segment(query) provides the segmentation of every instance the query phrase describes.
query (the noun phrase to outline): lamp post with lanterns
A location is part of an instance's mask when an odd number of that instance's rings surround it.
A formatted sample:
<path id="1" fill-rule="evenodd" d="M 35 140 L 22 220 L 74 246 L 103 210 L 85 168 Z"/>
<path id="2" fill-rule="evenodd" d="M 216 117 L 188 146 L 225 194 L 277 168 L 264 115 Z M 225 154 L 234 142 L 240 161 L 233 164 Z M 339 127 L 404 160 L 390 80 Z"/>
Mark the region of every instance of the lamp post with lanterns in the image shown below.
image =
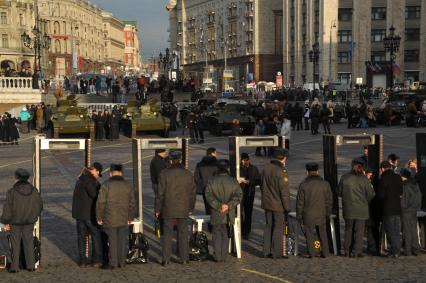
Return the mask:
<path id="1" fill-rule="evenodd" d="M 163 71 L 167 73 L 167 79 L 170 80 L 170 71 L 176 58 L 176 54 L 174 52 L 172 53 L 171 54 L 169 48 L 166 48 L 164 56 L 160 51 L 159 58 L 159 63 L 158 63 L 160 68 L 163 67 Z"/>
<path id="2" fill-rule="evenodd" d="M 396 57 L 396 53 L 400 52 L 399 51 L 400 44 L 401 38 L 399 35 L 395 35 L 395 29 L 392 25 L 389 29 L 389 33 L 383 40 L 385 48 L 385 51 L 390 53 L 390 65 L 391 63 L 390 69 L 390 73 L 391 77 L 390 86 L 391 90 L 393 89 L 394 85 L 394 70 L 393 70 L 395 62 Z"/>
<path id="3" fill-rule="evenodd" d="M 34 50 L 34 56 L 35 54 L 34 63 L 34 73 L 32 79 L 32 85 L 33 89 L 40 89 L 38 82 L 39 76 L 39 72 L 41 72 L 41 56 L 42 58 L 41 51 L 43 49 L 49 49 L 51 45 L 51 38 L 45 31 L 44 35 L 40 27 L 40 21 L 37 2 L 36 0 L 35 11 L 36 18 L 35 25 L 32 30 L 33 38 L 25 32 L 21 35 L 21 39 L 25 47 L 29 48 Z"/>
<path id="4" fill-rule="evenodd" d="M 319 58 L 320 52 L 318 43 L 316 43 L 312 46 L 312 50 L 310 51 L 309 52 L 309 58 L 311 63 L 312 61 L 313 65 L 313 89 L 315 95 L 316 89 L 316 66 L 319 60 Z"/>

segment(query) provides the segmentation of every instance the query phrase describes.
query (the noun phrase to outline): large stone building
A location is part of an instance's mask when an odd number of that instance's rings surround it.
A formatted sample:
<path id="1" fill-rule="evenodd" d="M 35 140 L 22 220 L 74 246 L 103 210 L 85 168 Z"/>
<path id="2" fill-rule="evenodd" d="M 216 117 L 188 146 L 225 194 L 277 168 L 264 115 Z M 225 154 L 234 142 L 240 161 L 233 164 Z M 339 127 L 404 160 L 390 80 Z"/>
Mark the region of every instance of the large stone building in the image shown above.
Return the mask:
<path id="1" fill-rule="evenodd" d="M 21 40 L 21 34 L 25 33 L 30 34 L 34 24 L 34 0 L 0 0 L 0 35 L 1 39 L 0 44 L 0 65 L 1 69 L 0 74 L 4 73 L 7 69 L 19 71 L 29 68 L 34 69 L 34 51 L 24 46 Z"/>
<path id="2" fill-rule="evenodd" d="M 219 1 L 213 0 L 171 0 L 168 5 L 170 24 L 170 46 L 173 51 L 177 51 L 183 70 L 184 76 L 196 77 L 200 83 L 205 72 L 205 65 L 209 66 L 208 70 L 213 71 L 213 79 L 220 90 L 223 85 L 223 73 L 226 61 L 226 68 L 232 71 L 233 78 L 229 83 L 232 87 L 237 88 L 246 81 L 274 81 L 277 72 L 282 71 L 283 31 L 282 0 L 223 0 Z"/>
<path id="3" fill-rule="evenodd" d="M 124 54 L 124 62 L 127 70 L 132 71 L 139 72 L 141 67 L 141 63 L 140 44 L 139 39 L 137 21 L 125 21 L 124 32 L 124 43 L 125 47 Z"/>
<path id="4" fill-rule="evenodd" d="M 125 26 L 124 22 L 114 17 L 111 13 L 103 12 L 102 16 L 103 16 L 104 41 L 105 47 L 104 58 L 104 62 L 107 72 L 117 73 L 122 66 L 124 66 L 124 52 L 125 48 L 124 37 L 124 30 Z"/>
<path id="5" fill-rule="evenodd" d="M 392 68 L 394 72 L 394 82 L 401 83 L 407 80 L 416 81 L 426 81 L 426 5 L 425 0 L 284 0 L 283 8 L 284 24 L 284 77 L 286 82 L 297 85 L 313 81 L 313 65 L 310 61 L 309 52 L 316 41 L 319 45 L 320 55 L 316 75 L 316 80 L 325 83 L 339 81 L 350 84 L 361 82 L 370 86 L 389 86 L 392 81 Z M 383 40 L 389 33 L 390 26 L 395 26 L 395 33 L 401 37 L 401 45 L 396 57 L 396 65 L 390 66 L 390 54 L 385 52 Z"/>

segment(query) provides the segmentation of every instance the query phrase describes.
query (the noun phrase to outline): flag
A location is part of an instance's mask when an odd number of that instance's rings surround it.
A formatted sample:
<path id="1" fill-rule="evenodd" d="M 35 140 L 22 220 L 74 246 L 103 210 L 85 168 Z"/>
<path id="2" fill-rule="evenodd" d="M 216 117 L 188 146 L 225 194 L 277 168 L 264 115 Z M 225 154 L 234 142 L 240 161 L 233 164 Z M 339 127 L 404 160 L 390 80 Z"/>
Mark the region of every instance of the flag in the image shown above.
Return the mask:
<path id="1" fill-rule="evenodd" d="M 383 70 L 379 64 L 377 63 L 375 63 L 374 66 L 377 72 L 382 72 Z"/>
<path id="2" fill-rule="evenodd" d="M 401 70 L 400 66 L 395 62 L 394 62 L 392 67 L 392 71 L 395 75 L 395 73 L 399 73 Z"/>

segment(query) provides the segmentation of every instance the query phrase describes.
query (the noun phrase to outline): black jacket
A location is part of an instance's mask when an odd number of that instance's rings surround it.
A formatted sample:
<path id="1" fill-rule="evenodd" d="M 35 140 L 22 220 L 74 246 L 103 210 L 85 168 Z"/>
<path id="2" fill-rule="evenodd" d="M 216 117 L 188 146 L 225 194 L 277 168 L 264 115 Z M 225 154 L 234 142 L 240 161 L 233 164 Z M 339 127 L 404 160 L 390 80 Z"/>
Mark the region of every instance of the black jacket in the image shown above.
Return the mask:
<path id="1" fill-rule="evenodd" d="M 400 175 L 396 174 L 393 170 L 387 170 L 382 174 L 378 189 L 378 197 L 383 203 L 383 216 L 395 216 L 401 214 L 401 199 L 403 191 L 403 186 L 402 181 Z"/>
<path id="2" fill-rule="evenodd" d="M 196 189 L 193 176 L 189 170 L 185 169 L 183 165 L 177 164 L 179 165 L 173 165 L 169 168 L 162 171 L 159 178 L 159 183 L 158 192 L 156 198 L 155 211 L 161 214 L 162 217 L 166 219 L 175 218 L 187 218 L 194 209 L 196 196 Z"/>
<path id="3" fill-rule="evenodd" d="M 401 205 L 402 213 L 416 213 L 421 209 L 422 201 L 422 195 L 420 191 L 419 187 L 415 180 L 411 179 L 409 179 L 403 182 L 403 192 L 401 201 Z"/>
<path id="4" fill-rule="evenodd" d="M 298 220 L 303 221 L 304 224 L 311 225 L 321 225 L 326 223 L 326 219 L 331 215 L 333 206 L 333 195 L 329 183 L 320 176 L 318 175 L 310 175 L 301 183 L 298 190 L 296 210 Z"/>
<path id="5" fill-rule="evenodd" d="M 88 172 L 84 172 L 79 178 L 76 183 L 73 195 L 72 210 L 72 217 L 77 220 L 82 220 L 86 221 L 90 220 L 96 222 L 96 203 L 100 186 L 99 182 Z"/>
<path id="6" fill-rule="evenodd" d="M 251 190 L 249 191 L 254 191 L 256 186 L 260 186 L 262 181 L 261 180 L 261 176 L 257 167 L 251 164 L 250 163 L 248 167 L 246 167 L 241 164 L 240 165 L 240 177 L 249 180 L 249 184 L 245 185 L 241 185 L 241 186 L 244 190 L 242 191 Z"/>
<path id="7" fill-rule="evenodd" d="M 273 160 L 270 164 L 266 164 L 264 167 L 262 179 L 262 202 L 261 207 L 266 210 L 277 212 L 284 212 L 290 210 L 290 194 L 289 189 L 288 176 L 286 168 L 277 160 Z"/>
<path id="8" fill-rule="evenodd" d="M 197 194 L 203 194 L 207 185 L 208 181 L 218 172 L 218 165 L 216 157 L 212 156 L 205 156 L 196 166 L 194 174 L 194 178 L 197 190 Z"/>
<path id="9" fill-rule="evenodd" d="M 158 183 L 159 178 L 160 174 L 163 169 L 167 168 L 166 160 L 163 158 L 157 155 L 151 160 L 150 166 L 150 170 L 151 180 L 152 184 L 157 185 Z"/>
<path id="10" fill-rule="evenodd" d="M 43 206 L 42 200 L 40 194 L 36 188 L 27 182 L 18 181 L 14 185 L 7 193 L 5 203 L 3 207 L 3 213 L 0 219 L 0 222 L 4 224 L 19 225 L 25 225 L 34 224 L 37 220 L 41 213 Z"/>

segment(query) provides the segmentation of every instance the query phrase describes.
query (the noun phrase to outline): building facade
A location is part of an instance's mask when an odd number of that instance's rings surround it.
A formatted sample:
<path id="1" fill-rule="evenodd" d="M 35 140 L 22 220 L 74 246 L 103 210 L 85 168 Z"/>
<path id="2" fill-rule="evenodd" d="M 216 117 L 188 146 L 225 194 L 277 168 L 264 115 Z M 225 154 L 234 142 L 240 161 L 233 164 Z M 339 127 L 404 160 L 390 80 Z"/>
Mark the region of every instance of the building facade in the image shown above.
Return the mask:
<path id="1" fill-rule="evenodd" d="M 247 81 L 274 81 L 277 72 L 282 71 L 283 33 L 283 13 L 281 0 L 249 0 L 239 1 L 225 0 L 221 1 L 191 0 L 171 0 L 168 5 L 170 28 L 170 44 L 171 50 L 176 51 L 185 77 L 196 77 L 201 83 L 203 76 L 208 73 L 206 69 L 213 73 L 213 81 L 218 85 L 218 89 L 222 89 L 224 68 L 233 73 L 229 83 L 231 87 L 238 88 Z"/>
<path id="2" fill-rule="evenodd" d="M 124 43 L 125 47 L 124 52 L 124 61 L 127 71 L 132 71 L 139 72 L 141 68 L 141 62 L 140 45 L 138 33 L 138 27 L 136 21 L 125 21 L 124 32 Z"/>
<path id="3" fill-rule="evenodd" d="M 124 37 L 124 30 L 125 26 L 124 22 L 114 17 L 111 13 L 103 12 L 102 16 L 103 16 L 104 46 L 105 44 L 104 60 L 105 68 L 108 73 L 117 73 L 125 65 L 124 60 L 124 52 L 125 48 Z"/>
<path id="4" fill-rule="evenodd" d="M 0 34 L 1 38 L 0 45 L 0 74 L 5 74 L 9 70 L 14 70 L 18 72 L 27 69 L 33 71 L 34 69 L 34 51 L 24 46 L 21 39 L 21 34 L 26 33 L 32 35 L 31 31 L 34 26 L 34 0 L 0 0 Z"/>
<path id="5" fill-rule="evenodd" d="M 325 84 L 338 81 L 347 84 L 361 83 L 373 87 L 388 87 L 393 80 L 396 84 L 406 81 L 426 81 L 426 2 L 421 0 L 365 0 L 361 1 L 351 0 L 284 0 L 283 4 L 284 26 L 284 46 L 283 55 L 285 80 L 291 84 L 298 85 L 313 81 L 313 64 L 309 59 L 309 52 L 316 41 L 319 46 L 320 54 L 315 76 L 316 80 Z M 400 47 L 396 55 L 395 64 L 390 64 L 390 53 L 385 51 L 383 39 L 388 35 L 390 26 L 395 27 L 395 34 L 401 37 Z"/>

